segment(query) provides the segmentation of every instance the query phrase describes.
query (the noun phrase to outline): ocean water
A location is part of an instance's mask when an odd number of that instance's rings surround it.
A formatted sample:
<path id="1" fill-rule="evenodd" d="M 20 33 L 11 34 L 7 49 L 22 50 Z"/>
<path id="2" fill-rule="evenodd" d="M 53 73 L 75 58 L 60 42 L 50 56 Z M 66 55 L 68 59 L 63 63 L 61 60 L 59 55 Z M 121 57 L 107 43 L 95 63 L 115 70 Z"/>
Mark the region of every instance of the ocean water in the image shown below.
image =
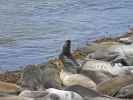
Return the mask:
<path id="1" fill-rule="evenodd" d="M 53 57 L 57 57 L 61 50 L 61 46 L 66 39 L 71 39 L 73 46 L 73 50 L 84 45 L 85 45 L 86 41 L 91 41 L 104 36 L 115 36 L 120 35 L 128 30 L 128 25 L 133 26 L 133 0 L 0 0 L 0 68 L 3 70 L 15 70 L 28 64 L 33 64 L 44 63 Z"/>

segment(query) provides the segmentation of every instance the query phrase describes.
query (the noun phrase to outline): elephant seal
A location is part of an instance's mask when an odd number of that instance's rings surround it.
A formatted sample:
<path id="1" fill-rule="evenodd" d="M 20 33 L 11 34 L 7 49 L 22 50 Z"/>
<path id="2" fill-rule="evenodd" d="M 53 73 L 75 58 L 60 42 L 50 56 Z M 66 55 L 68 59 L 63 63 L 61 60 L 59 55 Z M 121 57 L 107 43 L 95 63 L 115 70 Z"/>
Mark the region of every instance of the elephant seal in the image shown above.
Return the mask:
<path id="1" fill-rule="evenodd" d="M 105 94 L 112 96 L 115 96 L 118 91 L 123 87 L 125 86 L 133 83 L 133 75 L 131 74 L 127 74 L 129 75 L 124 75 L 118 76 L 116 77 L 101 83 L 97 85 L 97 90 L 102 93 Z"/>
<path id="2" fill-rule="evenodd" d="M 57 100 L 83 100 L 83 99 L 79 94 L 75 92 L 69 91 L 60 90 L 52 88 L 46 89 L 46 91 L 50 93 L 49 94 L 47 97 L 46 95 L 46 100 L 47 100 L 48 97 L 49 98 L 56 98 L 56 99 Z M 49 100 L 55 100 L 55 99 L 48 99 Z"/>
<path id="3" fill-rule="evenodd" d="M 71 85 L 73 86 L 69 86 L 64 89 L 64 90 L 68 91 L 72 91 L 78 93 L 79 94 L 84 98 L 96 97 L 103 96 L 101 94 L 94 90 L 90 88 L 88 88 L 78 85 Z"/>

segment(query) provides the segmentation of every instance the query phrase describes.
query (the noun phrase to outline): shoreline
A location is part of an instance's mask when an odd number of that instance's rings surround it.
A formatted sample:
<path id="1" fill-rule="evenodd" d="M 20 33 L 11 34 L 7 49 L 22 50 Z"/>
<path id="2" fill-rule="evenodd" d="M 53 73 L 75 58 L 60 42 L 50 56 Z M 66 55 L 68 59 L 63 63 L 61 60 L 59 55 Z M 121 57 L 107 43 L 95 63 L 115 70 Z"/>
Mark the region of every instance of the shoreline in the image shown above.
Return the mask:
<path id="1" fill-rule="evenodd" d="M 18 79 L 19 80 L 21 78 L 21 74 L 24 68 L 25 68 L 30 65 L 47 65 L 47 64 L 55 62 L 57 60 L 56 56 L 55 58 L 51 58 L 47 63 L 43 64 L 44 63 L 38 64 L 30 64 L 23 67 L 22 69 L 10 71 L 7 71 L 0 73 L 0 81 L 8 82 L 16 83 Z M 90 44 L 86 44 L 84 47 L 74 50 L 74 52 L 72 53 L 74 57 L 78 60 L 79 59 L 85 58 L 88 54 L 93 52 L 93 49 L 92 51 L 90 50 L 89 52 L 89 49 L 92 49 L 91 46 L 89 47 Z M 121 36 L 120 36 L 113 38 L 108 37 L 99 39 L 96 40 L 91 43 L 92 45 L 93 43 L 96 44 L 94 43 L 98 44 L 96 43 L 111 42 L 117 42 L 122 43 L 122 41 L 118 41 L 122 38 L 126 38 L 132 36 L 133 36 L 133 32 L 128 32 L 126 33 Z M 86 49 L 87 47 L 87 51 Z M 13 79 L 13 82 L 12 81 Z"/>

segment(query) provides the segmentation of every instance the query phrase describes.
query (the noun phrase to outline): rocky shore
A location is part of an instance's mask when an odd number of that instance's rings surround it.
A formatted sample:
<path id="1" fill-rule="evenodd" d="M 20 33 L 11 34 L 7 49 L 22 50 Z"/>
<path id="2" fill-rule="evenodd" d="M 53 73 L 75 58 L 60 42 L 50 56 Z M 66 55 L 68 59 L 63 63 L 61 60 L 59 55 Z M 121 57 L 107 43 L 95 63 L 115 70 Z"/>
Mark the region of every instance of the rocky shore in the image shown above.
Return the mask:
<path id="1" fill-rule="evenodd" d="M 50 60 L 47 64 L 27 65 L 23 70 L 7 72 L 0 74 L 0 100 L 133 100 L 133 32 L 131 31 L 122 36 L 114 38 L 105 38 L 98 40 L 94 41 L 94 42 L 87 45 L 83 48 L 76 50 L 73 54 L 76 59 L 80 65 L 80 67 L 73 64 L 69 59 L 65 59 L 65 64 L 63 64 L 57 59 Z"/>

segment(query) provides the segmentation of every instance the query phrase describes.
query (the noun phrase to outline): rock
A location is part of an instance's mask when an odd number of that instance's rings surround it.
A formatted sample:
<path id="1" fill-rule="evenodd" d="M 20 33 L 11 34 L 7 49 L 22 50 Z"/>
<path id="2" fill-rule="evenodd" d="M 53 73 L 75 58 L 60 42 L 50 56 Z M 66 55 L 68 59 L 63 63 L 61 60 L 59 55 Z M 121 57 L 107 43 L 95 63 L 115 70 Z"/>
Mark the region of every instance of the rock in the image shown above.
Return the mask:
<path id="1" fill-rule="evenodd" d="M 50 95 L 47 95 L 45 99 L 48 100 L 83 100 L 83 99 L 80 95 L 75 92 L 69 91 L 60 90 L 52 88 L 48 89 L 45 90 L 50 93 L 48 94 Z M 52 99 L 55 98 L 57 99 Z"/>
<path id="2" fill-rule="evenodd" d="M 78 85 L 79 85 L 83 86 L 87 88 L 91 88 L 95 89 L 96 87 L 96 85 L 92 80 L 85 76 L 80 74 L 73 74 L 69 72 L 65 71 L 62 70 L 60 74 L 60 79 L 61 77 L 62 82 L 65 86 Z"/>
<path id="3" fill-rule="evenodd" d="M 118 91 L 123 87 L 125 86 L 133 83 L 133 75 L 131 74 L 127 74 L 129 75 L 122 75 L 111 79 L 107 81 L 101 83 L 97 85 L 97 90 L 101 93 L 112 96 L 115 96 Z"/>
<path id="4" fill-rule="evenodd" d="M 87 70 L 84 70 L 80 71 L 80 73 L 88 77 L 92 80 L 97 84 L 101 83 L 102 82 L 106 81 L 112 78 L 113 76 L 103 72 L 97 71 Z"/>
<path id="5" fill-rule="evenodd" d="M 111 61 L 117 57 L 118 55 L 119 57 L 118 53 L 114 52 L 112 52 L 108 49 L 110 48 L 100 48 L 98 49 L 94 52 L 90 54 L 88 54 L 87 58 L 99 60 L 106 61 Z"/>
<path id="6" fill-rule="evenodd" d="M 12 83 L 16 84 L 20 78 L 21 76 L 21 72 L 15 71 L 10 71 L 12 72 L 7 72 L 0 74 L 0 81 L 9 82 L 7 83 Z"/>
<path id="7" fill-rule="evenodd" d="M 6 97 L 0 97 L 0 100 L 35 100 L 32 98 L 30 98 L 18 96 L 8 96 Z"/>
<path id="8" fill-rule="evenodd" d="M 110 49 L 111 50 L 114 52 L 118 53 L 120 55 L 114 59 L 113 62 L 114 63 L 121 63 L 126 66 L 126 65 L 131 66 L 133 65 L 133 44 L 129 45 L 123 45 L 125 44 L 117 46 L 116 46 Z"/>
<path id="9" fill-rule="evenodd" d="M 116 96 L 116 97 L 123 98 L 133 98 L 133 84 L 129 85 L 128 85 L 124 87 L 122 87 Z"/>
<path id="10" fill-rule="evenodd" d="M 77 93 L 84 98 L 96 97 L 103 96 L 101 94 L 96 91 L 93 90 L 93 89 L 82 87 L 84 86 L 76 85 L 72 85 L 74 86 L 69 86 L 64 89 L 64 90 L 68 91 L 72 91 Z"/>
<path id="11" fill-rule="evenodd" d="M 0 93 L 14 94 L 20 93 L 19 92 L 23 89 L 21 87 L 17 85 L 12 83 L 8 83 L 0 81 Z"/>
<path id="12" fill-rule="evenodd" d="M 106 72 L 111 74 L 112 75 L 116 75 L 113 71 L 113 66 L 108 62 L 97 60 L 91 59 L 87 59 L 89 60 L 85 60 L 87 61 L 83 64 L 82 69 L 82 70 L 86 70 L 97 71 Z"/>
<path id="13" fill-rule="evenodd" d="M 21 82 L 23 87 L 31 90 L 44 90 L 46 88 L 61 88 L 61 82 L 59 74 L 59 72 L 56 66 L 52 64 L 49 64 L 45 65 L 30 65 L 25 68 L 23 73 L 22 82 Z"/>
<path id="14" fill-rule="evenodd" d="M 22 91 L 19 95 L 19 96 L 31 98 L 42 98 L 46 96 L 47 94 L 48 96 L 48 92 L 44 91 L 33 91 L 29 90 L 26 90 Z"/>

